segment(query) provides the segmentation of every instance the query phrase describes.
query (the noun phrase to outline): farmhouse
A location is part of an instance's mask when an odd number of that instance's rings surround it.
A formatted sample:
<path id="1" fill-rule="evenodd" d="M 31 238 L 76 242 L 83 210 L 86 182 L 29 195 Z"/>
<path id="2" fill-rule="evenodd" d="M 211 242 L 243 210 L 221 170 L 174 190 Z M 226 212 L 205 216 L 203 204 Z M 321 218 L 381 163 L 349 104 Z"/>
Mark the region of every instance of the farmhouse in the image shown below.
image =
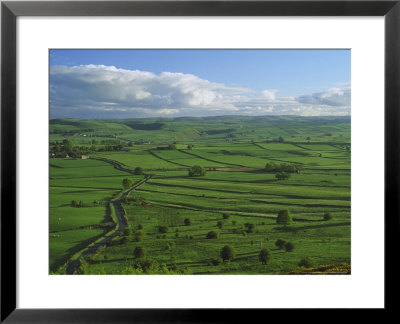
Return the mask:
<path id="1" fill-rule="evenodd" d="M 82 155 L 81 158 L 82 160 L 87 159 L 89 159 L 89 155 Z"/>

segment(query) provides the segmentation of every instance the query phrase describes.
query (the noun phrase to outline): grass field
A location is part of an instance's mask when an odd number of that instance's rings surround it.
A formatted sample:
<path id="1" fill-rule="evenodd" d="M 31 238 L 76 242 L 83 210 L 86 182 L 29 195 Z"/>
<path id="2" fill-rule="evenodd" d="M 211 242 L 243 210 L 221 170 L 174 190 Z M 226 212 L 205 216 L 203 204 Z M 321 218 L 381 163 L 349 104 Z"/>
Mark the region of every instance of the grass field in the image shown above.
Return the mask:
<path id="1" fill-rule="evenodd" d="M 50 270 L 55 271 L 67 262 L 70 257 L 112 229 L 103 225 L 111 222 L 109 201 L 122 190 L 122 180 L 129 177 L 133 183 L 143 179 L 143 175 L 133 175 L 97 158 L 113 161 L 130 170 L 139 167 L 152 178 L 132 192 L 122 203 L 128 230 L 122 235 L 113 239 L 107 246 L 82 260 L 80 274 L 265 274 L 302 273 L 302 269 L 341 266 L 349 273 L 351 261 L 351 180 L 350 119 L 342 117 L 258 117 L 224 116 L 226 117 L 98 121 L 52 120 L 50 124 L 50 142 L 73 138 L 76 146 L 91 142 L 91 138 L 112 138 L 130 151 L 94 151 L 87 160 L 50 158 Z M 291 173 L 289 179 L 277 180 L 275 172 L 266 172 L 265 165 L 271 162 L 296 166 L 298 172 Z M 277 224 L 277 214 L 283 210 L 289 210 L 294 221 L 288 225 Z M 235 252 L 235 257 L 229 261 L 221 261 L 221 249 L 228 244 Z M 188 169 L 195 165 L 204 167 L 206 172 L 203 176 L 188 176 Z M 259 261 L 259 252 L 267 248 L 271 257 L 265 265 Z M 291 243 L 294 247 L 290 252 L 275 245 L 278 239 Z M 134 256 L 134 250 L 139 247 L 145 251 L 144 256 Z M 71 207 L 71 200 L 82 201 L 82 207 Z M 206 238 L 210 231 L 217 232 L 217 238 Z M 299 264 L 304 258 L 308 261 L 307 267 Z M 325 213 L 331 214 L 331 219 L 324 220 Z M 166 145 L 175 143 L 173 148 L 165 149 Z"/>
<path id="2" fill-rule="evenodd" d="M 112 197 L 122 190 L 122 180 L 127 177 L 136 180 L 132 175 L 117 170 L 112 166 L 104 162 L 90 159 L 85 160 L 69 159 L 50 159 L 50 211 L 49 215 L 50 241 L 50 270 L 55 271 L 73 255 L 109 231 L 113 227 L 109 226 L 111 221 L 109 202 Z M 73 200 L 81 203 L 81 207 L 74 207 L 70 205 Z"/>

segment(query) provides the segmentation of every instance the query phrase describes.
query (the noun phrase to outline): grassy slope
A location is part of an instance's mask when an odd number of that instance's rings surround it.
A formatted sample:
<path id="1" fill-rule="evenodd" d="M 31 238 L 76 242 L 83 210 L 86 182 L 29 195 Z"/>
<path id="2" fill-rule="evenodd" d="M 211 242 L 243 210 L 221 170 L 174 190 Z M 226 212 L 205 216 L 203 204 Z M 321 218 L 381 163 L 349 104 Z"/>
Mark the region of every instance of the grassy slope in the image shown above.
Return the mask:
<path id="1" fill-rule="evenodd" d="M 277 273 L 295 270 L 301 258 L 310 257 L 317 265 L 350 262 L 350 153 L 344 148 L 350 143 L 350 125 L 346 119 L 309 119 L 290 117 L 253 118 L 249 117 L 229 117 L 229 118 L 162 120 L 162 129 L 149 131 L 140 129 L 147 126 L 137 126 L 137 121 L 128 124 L 139 129 L 120 127 L 120 141 L 141 139 L 151 141 L 152 145 L 134 145 L 130 152 L 104 152 L 95 155 L 119 161 L 131 168 L 141 166 L 155 177 L 133 194 L 147 199 L 149 205 L 143 206 L 135 204 L 124 205 L 131 228 L 135 229 L 141 223 L 146 234 L 143 242 L 119 243 L 120 238 L 114 239 L 114 244 L 95 256 L 89 264 L 89 273 L 116 273 L 123 267 L 135 264 L 131 253 L 136 245 L 144 246 L 147 250 L 147 258 L 181 269 L 189 267 L 193 273 Z M 74 178 L 74 172 L 60 169 L 56 180 L 51 180 L 52 190 L 67 190 L 60 195 L 65 196 L 68 202 L 74 194 L 74 190 L 81 191 L 92 200 L 97 193 L 100 200 L 117 190 L 124 176 L 118 174 L 116 169 L 102 170 L 102 176 L 92 178 L 93 169 L 106 167 L 96 166 L 87 173 Z M 294 174 L 288 181 L 277 181 L 273 174 L 260 172 L 267 161 L 303 164 L 304 170 L 299 174 Z M 219 256 L 219 250 L 226 244 L 233 245 L 237 253 L 236 261 L 217 266 L 210 265 L 210 260 Z M 278 210 L 290 208 L 296 222 L 287 228 L 277 225 L 275 220 Z M 207 231 L 217 230 L 216 224 L 225 210 L 232 215 L 224 223 L 219 240 L 209 240 L 205 238 Z M 217 169 L 206 173 L 206 177 L 188 178 L 186 168 L 195 164 Z M 267 266 L 261 265 L 257 259 L 261 244 L 272 251 L 273 259 Z M 292 252 L 285 252 L 276 248 L 273 243 L 279 238 L 293 242 L 297 248 Z M 178 150 L 166 151 L 156 150 L 156 146 L 178 141 Z M 169 225 L 170 229 L 165 238 L 157 232 L 157 225 Z M 245 223 L 252 223 L 256 226 L 253 233 L 242 234 Z M 159 119 L 139 121 L 158 128 Z M 268 141 L 283 135 L 287 143 L 272 143 Z M 330 212 L 335 218 L 330 221 L 322 221 L 324 212 Z M 184 218 L 191 218 L 191 226 L 183 226 Z M 185 143 L 194 143 L 194 150 L 187 150 Z M 94 214 L 88 213 L 85 222 L 90 223 Z M 50 202 L 62 205 L 56 195 Z M 167 242 L 174 242 L 175 246 L 167 249 Z M 75 224 L 78 217 L 71 217 L 71 222 Z M 65 213 L 62 208 L 69 208 L 60 206 L 58 213 Z M 55 228 L 60 225 L 53 222 Z"/>

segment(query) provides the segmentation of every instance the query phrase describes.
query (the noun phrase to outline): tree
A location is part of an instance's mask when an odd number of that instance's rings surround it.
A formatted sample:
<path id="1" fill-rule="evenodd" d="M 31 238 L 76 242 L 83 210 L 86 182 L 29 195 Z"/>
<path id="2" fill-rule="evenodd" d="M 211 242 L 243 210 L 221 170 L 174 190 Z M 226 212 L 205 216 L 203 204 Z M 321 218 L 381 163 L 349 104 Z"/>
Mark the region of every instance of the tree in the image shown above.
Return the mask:
<path id="1" fill-rule="evenodd" d="M 136 175 L 140 175 L 143 174 L 143 168 L 139 167 L 137 167 L 135 168 L 133 173 Z"/>
<path id="2" fill-rule="evenodd" d="M 223 225 L 222 221 L 218 221 L 217 224 L 217 226 L 220 230 L 223 226 Z"/>
<path id="3" fill-rule="evenodd" d="M 229 261 L 234 259 L 236 255 L 236 254 L 233 247 L 229 245 L 225 245 L 221 250 L 221 258 L 225 261 Z"/>
<path id="4" fill-rule="evenodd" d="M 246 232 L 248 233 L 252 233 L 254 229 L 254 224 L 250 223 L 245 223 L 245 227 L 247 228 Z"/>
<path id="5" fill-rule="evenodd" d="M 225 213 L 222 214 L 223 219 L 227 219 L 231 216 L 229 214 Z"/>
<path id="6" fill-rule="evenodd" d="M 284 138 L 281 136 L 279 136 L 278 141 L 279 142 L 284 142 Z"/>
<path id="7" fill-rule="evenodd" d="M 144 257 L 146 253 L 145 249 L 143 247 L 139 246 L 135 248 L 133 253 L 135 258 L 139 259 Z"/>
<path id="8" fill-rule="evenodd" d="M 219 236 L 219 232 L 217 231 L 211 231 L 207 233 L 206 238 L 209 239 L 217 239 Z"/>
<path id="9" fill-rule="evenodd" d="M 286 172 L 279 172 L 277 173 L 276 173 L 275 177 L 277 178 L 275 179 L 282 180 L 286 180 L 290 178 L 290 174 Z"/>
<path id="10" fill-rule="evenodd" d="M 187 226 L 191 225 L 191 222 L 189 218 L 185 218 L 187 219 L 184 219 L 184 225 Z"/>
<path id="11" fill-rule="evenodd" d="M 74 200 L 71 201 L 71 206 L 73 207 L 77 207 L 77 202 Z"/>
<path id="12" fill-rule="evenodd" d="M 137 242 L 139 242 L 143 240 L 144 234 L 142 231 L 136 231 L 134 236 L 134 240 Z"/>
<path id="13" fill-rule="evenodd" d="M 271 252 L 267 249 L 262 249 L 259 254 L 259 261 L 263 264 L 267 264 L 268 262 L 271 258 Z"/>
<path id="14" fill-rule="evenodd" d="M 294 247 L 295 247 L 293 243 L 289 242 L 288 241 L 285 245 L 286 252 L 290 252 L 293 251 Z"/>
<path id="15" fill-rule="evenodd" d="M 168 231 L 168 226 L 164 225 L 160 226 L 158 226 L 158 229 L 159 233 L 167 233 Z"/>
<path id="16" fill-rule="evenodd" d="M 281 239 L 279 239 L 275 242 L 275 246 L 276 246 L 280 249 L 282 249 L 286 243 L 287 242 Z"/>
<path id="17" fill-rule="evenodd" d="M 197 176 L 204 176 L 206 172 L 204 167 L 196 165 L 189 168 L 188 174 L 190 177 Z"/>
<path id="18" fill-rule="evenodd" d="M 130 188 L 131 187 L 133 183 L 132 180 L 131 180 L 127 178 L 126 178 L 124 179 L 123 179 L 122 183 L 123 187 L 125 190 Z"/>
<path id="19" fill-rule="evenodd" d="M 331 220 L 333 218 L 331 214 L 329 213 L 325 213 L 324 216 L 324 220 L 327 221 Z"/>
<path id="20" fill-rule="evenodd" d="M 123 232 L 123 236 L 130 236 L 131 234 L 132 233 L 130 228 L 128 227 L 126 227 Z"/>
<path id="21" fill-rule="evenodd" d="M 194 146 L 193 144 L 188 144 L 187 147 L 188 150 L 192 150 Z"/>
<path id="22" fill-rule="evenodd" d="M 277 163 L 273 162 L 267 162 L 265 166 L 266 171 L 270 172 L 277 171 L 281 168 L 280 167 Z"/>
<path id="23" fill-rule="evenodd" d="M 312 261 L 309 257 L 306 257 L 302 259 L 298 264 L 298 266 L 302 267 L 309 268 L 313 266 L 313 262 Z"/>
<path id="24" fill-rule="evenodd" d="M 168 149 L 173 150 L 175 150 L 177 148 L 176 144 L 169 144 L 168 147 Z"/>
<path id="25" fill-rule="evenodd" d="M 63 144 L 65 152 L 69 154 L 72 153 L 75 142 L 73 140 L 65 139 L 63 140 Z"/>
<path id="26" fill-rule="evenodd" d="M 289 210 L 280 210 L 277 217 L 277 224 L 281 225 L 285 225 L 285 226 L 291 223 L 292 222 L 292 218 L 291 214 Z"/>

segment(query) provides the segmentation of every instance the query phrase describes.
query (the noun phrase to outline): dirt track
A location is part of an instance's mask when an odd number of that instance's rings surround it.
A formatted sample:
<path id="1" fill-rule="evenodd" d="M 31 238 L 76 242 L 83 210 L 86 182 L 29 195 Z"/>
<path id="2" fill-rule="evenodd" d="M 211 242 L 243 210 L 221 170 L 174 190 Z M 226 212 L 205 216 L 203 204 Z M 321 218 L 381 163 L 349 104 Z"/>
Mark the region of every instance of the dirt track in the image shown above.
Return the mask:
<path id="1" fill-rule="evenodd" d="M 120 201 L 134 190 L 148 181 L 152 178 L 152 175 L 146 175 L 144 179 L 139 182 L 135 183 L 129 190 L 124 193 L 117 199 L 112 202 L 112 205 L 115 211 L 118 223 L 115 225 L 118 227 L 116 231 L 108 237 L 104 237 L 102 240 L 86 250 L 75 260 L 72 262 L 70 262 L 66 270 L 66 274 L 73 274 L 80 265 L 80 259 L 85 257 L 96 252 L 101 246 L 106 246 L 107 243 L 115 237 L 119 235 L 125 228 L 126 224 L 122 214 L 123 212 L 120 205 Z M 126 169 L 114 162 L 113 165 L 118 169 L 125 171 L 131 172 L 131 170 Z"/>

